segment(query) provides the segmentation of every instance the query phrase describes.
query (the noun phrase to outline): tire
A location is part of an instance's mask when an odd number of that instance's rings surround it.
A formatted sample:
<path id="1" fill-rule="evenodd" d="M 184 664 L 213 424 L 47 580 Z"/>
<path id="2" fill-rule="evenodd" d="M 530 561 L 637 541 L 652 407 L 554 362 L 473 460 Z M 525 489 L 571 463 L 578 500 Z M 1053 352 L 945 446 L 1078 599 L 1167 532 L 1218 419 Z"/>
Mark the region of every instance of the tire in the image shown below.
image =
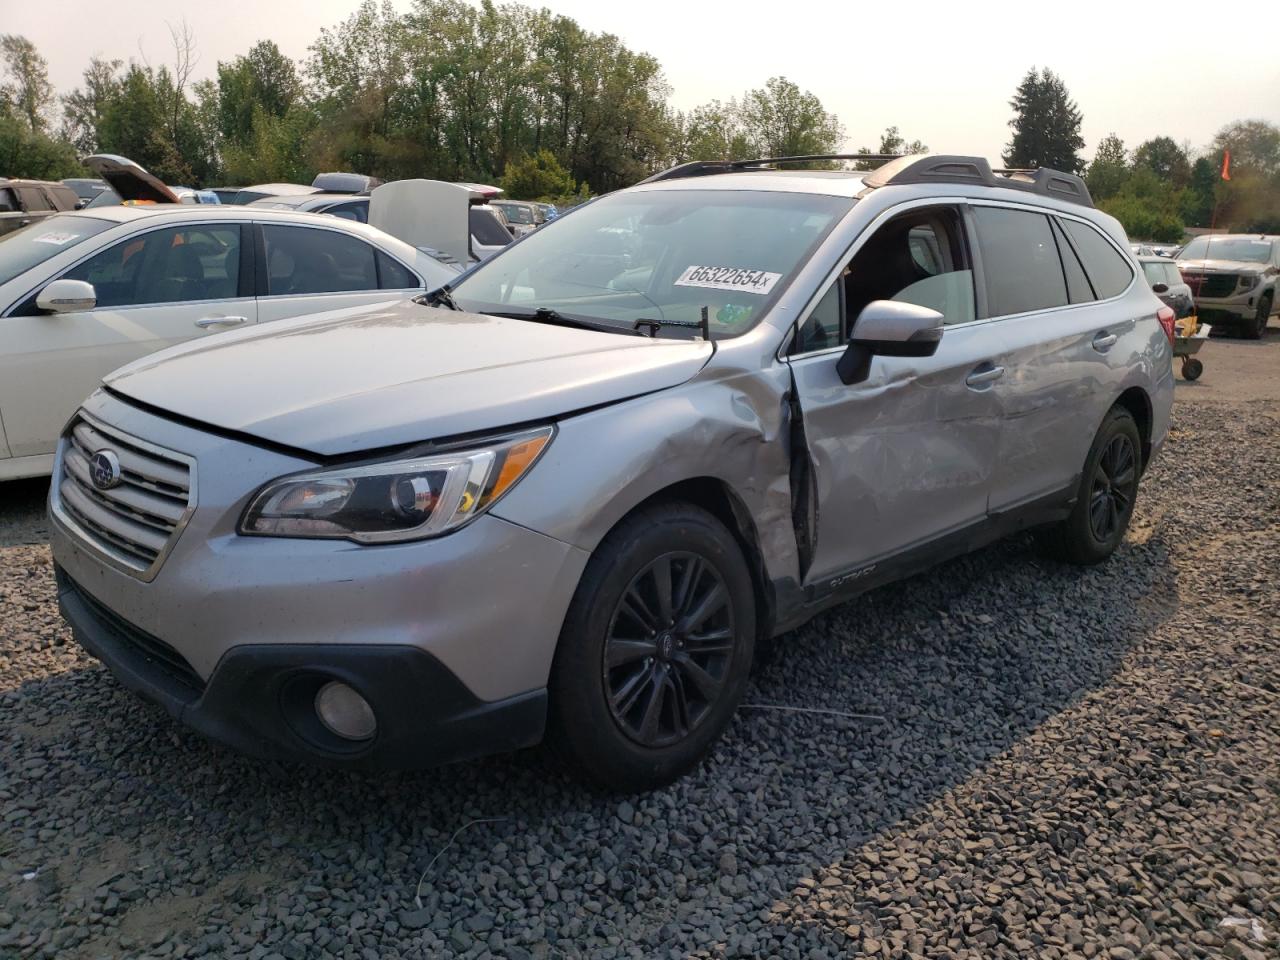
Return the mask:
<path id="1" fill-rule="evenodd" d="M 1114 406 L 1108 413 L 1098 431 L 1085 462 L 1074 508 L 1068 518 L 1042 531 L 1041 538 L 1049 553 L 1064 561 L 1080 565 L 1094 565 L 1106 560 L 1122 541 L 1132 515 L 1142 466 L 1140 433 L 1132 415 L 1122 407 Z"/>
<path id="2" fill-rule="evenodd" d="M 1255 318 L 1252 324 L 1244 326 L 1243 333 L 1247 339 L 1258 340 L 1262 338 L 1265 332 L 1272 307 L 1272 296 L 1269 292 L 1260 298 Z"/>
<path id="3" fill-rule="evenodd" d="M 581 778 L 613 792 L 639 792 L 663 786 L 695 768 L 728 725 L 744 693 L 751 665 L 756 628 L 754 588 L 750 572 L 737 541 L 719 520 L 704 510 L 681 501 L 648 506 L 625 519 L 601 542 L 588 563 L 565 620 L 550 677 L 548 744 Z M 668 583 L 667 600 L 659 586 Z"/>
<path id="4" fill-rule="evenodd" d="M 1188 381 L 1195 381 L 1200 377 L 1203 371 L 1203 362 L 1196 358 L 1188 358 L 1183 364 L 1181 370 L 1183 378 Z"/>

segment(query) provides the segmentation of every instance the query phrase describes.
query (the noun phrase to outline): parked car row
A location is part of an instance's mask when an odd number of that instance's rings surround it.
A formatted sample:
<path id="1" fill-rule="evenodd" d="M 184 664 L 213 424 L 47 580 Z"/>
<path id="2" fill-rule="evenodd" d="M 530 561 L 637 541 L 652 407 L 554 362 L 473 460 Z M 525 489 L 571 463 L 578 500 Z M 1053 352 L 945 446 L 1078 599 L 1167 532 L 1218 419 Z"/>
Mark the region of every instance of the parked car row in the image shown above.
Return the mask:
<path id="1" fill-rule="evenodd" d="M 996 174 L 982 158 L 924 155 L 897 159 L 874 171 L 792 171 L 776 161 L 688 163 L 590 203 L 474 264 L 471 210 L 495 199 L 478 188 L 414 180 L 382 185 L 367 198 L 369 223 L 261 206 L 114 208 L 69 214 L 0 240 L 0 318 L 27 356 L 3 355 L 0 404 L 12 455 L 45 458 L 57 434 L 49 508 L 60 605 L 78 640 L 129 685 L 203 733 L 253 755 L 365 767 L 414 767 L 550 741 L 587 777 L 614 789 L 648 789 L 685 773 L 714 746 L 743 696 L 755 646 L 840 601 L 1027 526 L 1059 557 L 1082 565 L 1105 561 L 1125 534 L 1143 471 L 1165 441 L 1172 399 L 1173 309 L 1157 300 L 1115 220 L 1095 208 L 1081 178 L 1049 170 Z M 90 393 L 102 367 L 195 336 L 117 369 Z M 175 326 L 142 334 L 153 313 Z"/>

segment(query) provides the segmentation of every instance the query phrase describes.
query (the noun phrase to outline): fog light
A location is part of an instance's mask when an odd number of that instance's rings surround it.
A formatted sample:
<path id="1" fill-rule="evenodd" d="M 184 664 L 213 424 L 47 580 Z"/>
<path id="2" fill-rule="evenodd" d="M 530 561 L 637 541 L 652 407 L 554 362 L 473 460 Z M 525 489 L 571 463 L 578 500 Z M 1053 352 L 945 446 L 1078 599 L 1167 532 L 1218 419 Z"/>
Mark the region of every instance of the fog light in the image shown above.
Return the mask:
<path id="1" fill-rule="evenodd" d="M 356 690 L 344 683 L 332 681 L 325 684 L 317 693 L 315 699 L 316 712 L 323 725 L 334 734 L 348 740 L 366 740 L 372 737 L 376 730 L 376 719 L 370 705 Z"/>

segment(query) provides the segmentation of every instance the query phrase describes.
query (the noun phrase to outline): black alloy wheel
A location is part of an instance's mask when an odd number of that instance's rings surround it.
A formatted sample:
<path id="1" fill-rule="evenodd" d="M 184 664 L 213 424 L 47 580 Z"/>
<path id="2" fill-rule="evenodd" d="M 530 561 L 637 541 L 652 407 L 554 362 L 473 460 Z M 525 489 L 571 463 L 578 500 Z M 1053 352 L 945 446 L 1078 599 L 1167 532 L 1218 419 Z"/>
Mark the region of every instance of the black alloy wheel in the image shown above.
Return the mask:
<path id="1" fill-rule="evenodd" d="M 674 552 L 656 558 L 635 576 L 616 604 L 603 651 L 603 678 L 610 714 L 625 734 L 644 747 L 665 747 L 684 739 L 703 722 L 723 692 L 735 650 L 735 627 L 729 593 L 720 572 L 694 553 Z"/>
<path id="2" fill-rule="evenodd" d="M 1089 509 L 1090 527 L 1098 542 L 1110 541 L 1124 522 L 1135 498 L 1138 482 L 1138 457 L 1130 436 L 1120 433 L 1111 438 L 1097 463 L 1091 487 Z"/>

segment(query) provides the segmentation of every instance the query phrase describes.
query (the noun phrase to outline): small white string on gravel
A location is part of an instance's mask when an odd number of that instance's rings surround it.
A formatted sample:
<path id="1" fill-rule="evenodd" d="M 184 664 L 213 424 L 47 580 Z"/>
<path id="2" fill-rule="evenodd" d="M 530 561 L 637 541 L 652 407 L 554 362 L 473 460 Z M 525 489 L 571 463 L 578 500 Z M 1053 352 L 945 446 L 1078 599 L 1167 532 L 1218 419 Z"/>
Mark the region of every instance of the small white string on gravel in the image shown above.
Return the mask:
<path id="1" fill-rule="evenodd" d="M 421 875 L 417 884 L 415 895 L 415 903 L 418 909 L 422 909 L 421 891 L 422 885 L 431 869 L 440 858 L 449 848 L 460 834 L 471 826 L 482 824 L 503 822 L 510 818 L 504 817 L 484 818 L 472 819 L 454 831 L 446 843 L 427 865 Z"/>
<path id="2" fill-rule="evenodd" d="M 867 720 L 884 722 L 886 718 L 880 715 L 857 713 L 825 708 L 816 708 L 769 704 L 742 704 L 739 709 L 747 709 L 766 710 L 834 716 L 851 719 Z"/>

